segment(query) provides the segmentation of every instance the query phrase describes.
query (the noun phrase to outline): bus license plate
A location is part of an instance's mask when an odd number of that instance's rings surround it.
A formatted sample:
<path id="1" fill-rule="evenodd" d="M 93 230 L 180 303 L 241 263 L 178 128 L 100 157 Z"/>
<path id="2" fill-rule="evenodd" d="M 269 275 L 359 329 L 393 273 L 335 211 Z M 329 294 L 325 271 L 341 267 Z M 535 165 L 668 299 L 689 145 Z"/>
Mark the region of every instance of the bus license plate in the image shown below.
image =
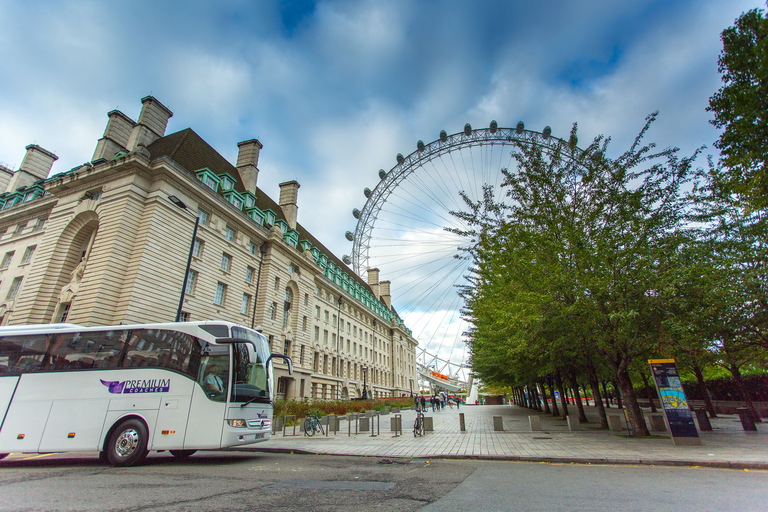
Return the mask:
<path id="1" fill-rule="evenodd" d="M 258 433 L 260 434 L 256 434 L 255 439 L 261 439 L 265 438 L 266 434 L 264 433 Z"/>

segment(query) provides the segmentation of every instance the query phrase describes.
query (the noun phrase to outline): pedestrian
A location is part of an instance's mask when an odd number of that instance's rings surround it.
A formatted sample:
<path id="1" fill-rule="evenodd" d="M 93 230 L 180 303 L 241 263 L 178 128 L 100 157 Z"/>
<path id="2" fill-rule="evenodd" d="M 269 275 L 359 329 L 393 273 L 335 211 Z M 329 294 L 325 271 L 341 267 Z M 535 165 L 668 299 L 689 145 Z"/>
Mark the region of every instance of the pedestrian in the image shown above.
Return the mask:
<path id="1" fill-rule="evenodd" d="M 423 395 L 422 397 L 421 395 L 420 400 L 421 410 L 424 411 L 426 410 L 426 401 Z"/>
<path id="2" fill-rule="evenodd" d="M 461 401 L 461 400 L 457 398 L 456 401 L 457 409 L 458 411 Z"/>

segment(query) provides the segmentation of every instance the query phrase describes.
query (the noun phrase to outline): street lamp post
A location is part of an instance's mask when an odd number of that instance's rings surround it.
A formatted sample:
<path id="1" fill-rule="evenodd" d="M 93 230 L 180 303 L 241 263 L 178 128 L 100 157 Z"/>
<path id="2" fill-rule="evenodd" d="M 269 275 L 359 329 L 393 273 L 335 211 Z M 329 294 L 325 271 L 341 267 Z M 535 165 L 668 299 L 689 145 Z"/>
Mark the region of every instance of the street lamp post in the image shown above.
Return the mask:
<path id="1" fill-rule="evenodd" d="M 186 290 L 193 252 L 200 220 L 199 215 L 196 218 L 186 266 L 186 268 L 183 283 L 181 290 L 179 303 L 175 320 L 178 323 L 181 319 L 182 311 L 185 293 Z M 184 202 L 175 196 L 172 195 L 167 197 L 174 205 L 188 212 L 188 209 Z"/>
<path id="2" fill-rule="evenodd" d="M 409 379 L 410 383 L 410 397 L 413 398 L 413 391 L 412 386 L 413 388 L 413 378 L 411 378 Z"/>
<path id="3" fill-rule="evenodd" d="M 366 379 L 368 367 L 367 366 L 363 366 L 362 368 L 364 380 L 363 387 L 362 396 L 363 400 L 368 398 L 367 394 L 366 383 Z"/>

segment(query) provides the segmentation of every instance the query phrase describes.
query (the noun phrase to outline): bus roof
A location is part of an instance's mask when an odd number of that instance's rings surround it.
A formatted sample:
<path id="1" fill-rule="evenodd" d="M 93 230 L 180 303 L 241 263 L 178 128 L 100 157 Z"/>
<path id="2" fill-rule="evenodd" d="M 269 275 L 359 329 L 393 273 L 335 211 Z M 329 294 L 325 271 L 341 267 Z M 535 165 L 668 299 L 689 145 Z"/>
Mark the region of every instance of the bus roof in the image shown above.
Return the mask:
<path id="1" fill-rule="evenodd" d="M 45 334 L 53 332 L 90 332 L 112 330 L 157 329 L 163 329 L 179 331 L 209 341 L 222 337 L 229 337 L 229 327 L 239 327 L 258 334 L 262 339 L 264 335 L 252 329 L 232 322 L 213 320 L 192 322 L 172 322 L 166 323 L 101 326 L 81 326 L 74 324 L 59 323 L 53 324 L 45 324 L 13 325 L 0 327 L 0 336 L 7 336 L 23 334 Z M 227 335 L 216 335 L 210 327 L 217 325 L 227 327 Z"/>

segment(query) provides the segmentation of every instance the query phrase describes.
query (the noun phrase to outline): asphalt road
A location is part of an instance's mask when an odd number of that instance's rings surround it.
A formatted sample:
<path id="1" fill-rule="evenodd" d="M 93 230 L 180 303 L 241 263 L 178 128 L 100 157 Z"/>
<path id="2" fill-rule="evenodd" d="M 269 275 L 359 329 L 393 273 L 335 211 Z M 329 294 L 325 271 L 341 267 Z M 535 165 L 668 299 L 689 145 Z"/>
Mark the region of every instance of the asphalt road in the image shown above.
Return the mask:
<path id="1" fill-rule="evenodd" d="M 95 457 L 81 454 L 51 455 L 14 455 L 0 462 L 0 510 L 22 511 L 31 510 L 164 511 L 338 511 L 384 510 L 391 511 L 432 510 L 464 512 L 478 510 L 675 510 L 768 510 L 768 472 L 693 468 L 576 465 L 491 462 L 472 460 L 411 460 L 237 452 L 211 452 L 198 454 L 185 461 L 177 461 L 167 454 L 151 454 L 143 467 L 117 469 L 102 465 Z"/>

